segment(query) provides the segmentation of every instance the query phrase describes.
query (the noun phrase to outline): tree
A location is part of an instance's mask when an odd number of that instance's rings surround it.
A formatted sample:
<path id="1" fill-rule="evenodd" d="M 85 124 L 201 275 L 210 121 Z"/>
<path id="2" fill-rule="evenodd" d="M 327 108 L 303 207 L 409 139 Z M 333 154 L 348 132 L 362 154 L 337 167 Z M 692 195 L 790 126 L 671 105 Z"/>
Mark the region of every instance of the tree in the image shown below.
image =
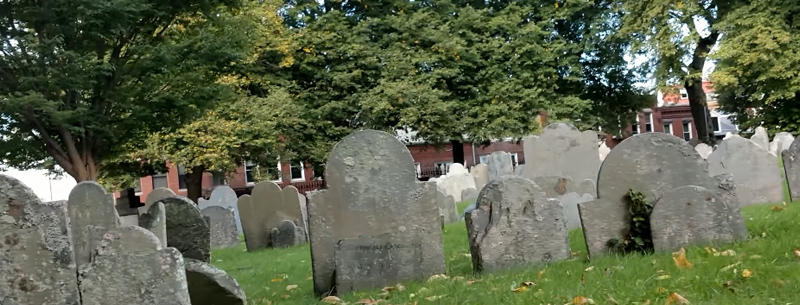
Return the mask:
<path id="1" fill-rule="evenodd" d="M 723 33 L 717 25 L 725 20 L 730 12 L 747 3 L 747 1 L 727 0 L 705 0 L 683 1 L 661 0 L 649 1 L 625 0 L 616 9 L 622 12 L 622 27 L 619 33 L 622 37 L 630 37 L 634 42 L 635 54 L 645 54 L 654 57 L 650 65 L 643 66 L 652 70 L 660 88 L 667 90 L 675 83 L 681 83 L 688 93 L 692 116 L 701 142 L 714 145 L 713 129 L 709 129 L 710 123 L 705 92 L 702 85 L 704 68 L 710 52 L 717 43 Z"/>
<path id="2" fill-rule="evenodd" d="M 176 127 L 201 113 L 229 91 L 229 86 L 218 82 L 218 76 L 228 73 L 234 63 L 240 60 L 250 44 L 242 29 L 219 26 L 219 15 L 240 5 L 237 0 L 203 1 L 184 0 L 167 2 L 144 0 L 111 3 L 100 0 L 81 0 L 76 1 L 50 1 L 46 3 L 26 1 L 0 1 L 0 117 L 0 153 L 5 164 L 22 169 L 35 168 L 51 160 L 79 182 L 98 179 L 105 167 L 111 167 L 125 154 L 142 146 L 150 133 Z"/>
<path id="3" fill-rule="evenodd" d="M 800 4 L 793 1 L 767 0 L 757 0 L 730 13 L 728 19 L 718 25 L 719 30 L 726 32 L 726 37 L 713 56 L 719 60 L 715 72 L 712 76 L 719 96 L 719 102 L 722 109 L 735 115 L 743 129 L 765 125 L 771 132 L 784 131 L 800 135 L 800 77 L 797 72 L 800 67 L 800 26 L 795 18 L 800 12 Z"/>

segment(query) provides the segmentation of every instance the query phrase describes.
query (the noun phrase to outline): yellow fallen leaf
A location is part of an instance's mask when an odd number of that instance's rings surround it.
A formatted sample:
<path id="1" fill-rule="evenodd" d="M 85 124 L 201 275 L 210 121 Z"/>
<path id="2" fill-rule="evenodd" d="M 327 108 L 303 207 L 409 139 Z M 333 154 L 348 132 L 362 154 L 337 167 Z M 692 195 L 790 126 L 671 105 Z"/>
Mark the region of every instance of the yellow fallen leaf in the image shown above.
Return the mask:
<path id="1" fill-rule="evenodd" d="M 335 296 L 328 296 L 320 300 L 324 303 L 329 304 L 341 304 L 342 302 L 343 301 L 339 298 Z"/>
<path id="2" fill-rule="evenodd" d="M 705 249 L 707 253 L 712 254 L 717 252 L 715 248 L 710 247 L 706 247 L 703 249 Z"/>
<path id="3" fill-rule="evenodd" d="M 774 206 L 770 209 L 774 211 L 780 211 L 784 210 L 784 207 L 778 206 Z"/>
<path id="4" fill-rule="evenodd" d="M 522 286 L 512 289 L 512 292 L 519 293 L 524 292 L 528 289 L 527 288 L 526 286 Z"/>
<path id="5" fill-rule="evenodd" d="M 294 284 L 292 285 L 287 285 L 286 288 L 287 291 L 291 291 L 299 287 L 297 286 L 299 285 Z"/>
<path id="6" fill-rule="evenodd" d="M 609 295 L 608 299 L 607 300 L 611 303 L 615 304 L 619 304 L 619 302 L 613 298 L 613 297 Z"/>
<path id="7" fill-rule="evenodd" d="M 443 279 L 447 279 L 448 277 L 444 274 L 437 274 L 432 276 L 427 280 L 430 281 L 431 281 Z"/>
<path id="8" fill-rule="evenodd" d="M 538 274 L 537 279 L 537 281 L 541 279 L 544 276 L 546 269 L 541 270 Z"/>
<path id="9" fill-rule="evenodd" d="M 591 266 L 587 268 L 583 271 L 587 272 L 592 271 L 594 268 L 594 266 Z"/>
<path id="10" fill-rule="evenodd" d="M 714 256 L 735 256 L 736 254 L 735 250 L 729 249 L 722 252 L 720 252 L 714 253 Z"/>
<path id="11" fill-rule="evenodd" d="M 741 264 L 741 262 L 737 262 L 737 263 L 732 264 L 722 268 L 720 271 L 725 272 Z"/>
<path id="12" fill-rule="evenodd" d="M 763 257 L 759 255 L 758 255 L 752 255 L 751 254 L 750 259 L 759 259 Z"/>
<path id="13" fill-rule="evenodd" d="M 447 295 L 439 295 L 435 296 L 427 297 L 425 299 L 429 301 L 432 301 L 440 299 L 446 296 Z"/>
<path id="14" fill-rule="evenodd" d="M 674 304 L 690 304 L 689 301 L 682 296 L 674 292 L 672 292 L 669 296 L 667 300 L 667 305 Z"/>
<path id="15" fill-rule="evenodd" d="M 399 283 L 395 286 L 398 292 L 399 291 L 404 291 L 406 289 L 405 286 Z"/>
<path id="16" fill-rule="evenodd" d="M 655 290 L 655 292 L 660 294 L 661 293 L 666 293 L 667 291 L 667 289 L 663 287 L 657 287 Z"/>
<path id="17" fill-rule="evenodd" d="M 280 282 L 284 279 L 282 278 L 274 278 L 270 281 L 273 282 Z"/>
<path id="18" fill-rule="evenodd" d="M 566 304 L 569 305 L 580 305 L 591 304 L 595 304 L 593 300 L 589 298 L 587 298 L 583 296 L 578 296 L 574 298 L 573 298 L 570 303 Z"/>
<path id="19" fill-rule="evenodd" d="M 464 280 L 464 277 L 462 276 L 456 276 L 452 278 L 453 281 L 457 281 Z"/>
<path id="20" fill-rule="evenodd" d="M 670 275 L 663 275 L 656 277 L 656 280 L 666 280 L 670 278 Z"/>
<path id="21" fill-rule="evenodd" d="M 752 276 L 753 272 L 749 269 L 744 269 L 742 272 L 742 277 L 745 278 L 750 278 Z"/>
<path id="22" fill-rule="evenodd" d="M 380 303 L 380 302 L 384 300 L 376 300 L 369 298 L 371 299 L 363 299 L 356 302 L 354 304 L 372 305 Z"/>
<path id="23" fill-rule="evenodd" d="M 471 284 L 481 281 L 479 280 L 468 280 L 470 281 L 466 281 L 465 284 L 468 285 L 473 285 Z"/>
<path id="24" fill-rule="evenodd" d="M 305 279 L 307 280 L 313 280 L 313 276 L 310 276 Z"/>
<path id="25" fill-rule="evenodd" d="M 793 251 L 794 255 L 799 258 L 800 258 L 800 248 L 794 248 Z"/>
<path id="26" fill-rule="evenodd" d="M 281 297 L 284 299 L 287 299 L 291 296 L 289 295 L 282 295 Z"/>
<path id="27" fill-rule="evenodd" d="M 681 248 L 680 251 L 673 253 L 673 259 L 675 263 L 675 265 L 679 268 L 685 269 L 689 269 L 692 268 L 692 264 L 690 263 L 686 257 L 684 248 Z"/>

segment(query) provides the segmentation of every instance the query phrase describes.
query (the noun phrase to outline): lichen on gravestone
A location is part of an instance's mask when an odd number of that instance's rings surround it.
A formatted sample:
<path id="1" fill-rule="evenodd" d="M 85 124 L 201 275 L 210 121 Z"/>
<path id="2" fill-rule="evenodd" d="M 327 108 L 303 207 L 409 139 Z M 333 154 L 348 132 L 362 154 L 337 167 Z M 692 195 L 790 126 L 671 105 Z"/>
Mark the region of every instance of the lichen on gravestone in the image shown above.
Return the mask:
<path id="1" fill-rule="evenodd" d="M 167 242 L 167 246 L 176 248 L 182 253 L 184 257 L 196 259 L 207 262 L 210 260 L 210 229 L 207 222 L 194 202 L 184 197 L 169 197 L 158 201 L 164 204 L 165 211 Z"/>

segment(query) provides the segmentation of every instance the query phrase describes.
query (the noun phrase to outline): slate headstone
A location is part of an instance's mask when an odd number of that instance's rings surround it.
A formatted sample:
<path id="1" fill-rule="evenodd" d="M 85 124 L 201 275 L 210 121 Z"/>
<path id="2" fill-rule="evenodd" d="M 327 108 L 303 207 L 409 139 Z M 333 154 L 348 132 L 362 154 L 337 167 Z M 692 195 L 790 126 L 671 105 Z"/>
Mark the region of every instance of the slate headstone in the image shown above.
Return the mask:
<path id="1" fill-rule="evenodd" d="M 235 247 L 240 244 L 239 237 L 236 228 L 236 221 L 233 209 L 220 206 L 210 206 L 201 210 L 201 213 L 206 217 L 208 217 L 210 229 L 210 245 L 211 249 L 217 249 L 222 248 Z"/>
<path id="2" fill-rule="evenodd" d="M 103 187 L 94 181 L 84 181 L 76 185 L 70 192 L 68 202 L 68 222 L 70 226 L 71 243 L 74 250 L 76 263 L 79 271 L 91 261 L 91 253 L 103 239 L 105 233 L 120 226 L 120 221 L 116 209 L 113 195 L 107 193 Z"/>
<path id="3" fill-rule="evenodd" d="M 791 202 L 800 200 L 800 137 L 797 137 L 793 142 L 788 150 L 782 152 L 782 157 L 785 175 L 788 184 Z"/>
<path id="4" fill-rule="evenodd" d="M 146 213 L 152 204 L 162 199 L 171 197 L 175 197 L 176 195 L 173 190 L 166 188 L 160 187 L 152 190 L 147 196 L 145 200 L 145 206 L 138 208 L 140 215 Z"/>
<path id="5" fill-rule="evenodd" d="M 238 234 L 242 234 L 242 229 L 240 221 L 240 216 L 237 205 L 237 196 L 234 190 L 228 186 L 223 185 L 215 187 L 210 196 L 209 200 L 199 199 L 198 202 L 198 206 L 201 211 L 206 208 L 212 206 L 217 206 L 229 208 L 233 211 L 236 226 Z"/>
<path id="6" fill-rule="evenodd" d="M 0 284 L 0 302 L 21 305 L 34 304 L 79 305 L 79 292 L 77 284 L 75 258 L 68 238 L 67 205 L 65 201 L 57 201 L 44 203 L 25 185 L 17 179 L 4 175 L 0 175 Z"/>
<path id="7" fill-rule="evenodd" d="M 285 220 L 278 227 L 271 230 L 271 238 L 274 248 L 284 248 L 302 244 L 306 241 L 305 233 L 302 227 L 296 226 L 295 223 L 289 220 Z"/>
<path id="8" fill-rule="evenodd" d="M 513 162 L 512 158 L 510 154 L 504 151 L 496 151 L 487 156 L 487 164 L 489 180 L 490 181 L 494 180 L 502 176 L 509 175 L 513 173 Z"/>
<path id="9" fill-rule="evenodd" d="M 140 216 L 140 226 L 151 231 L 159 240 L 162 248 L 166 248 L 168 240 L 167 237 L 166 225 L 167 221 L 165 208 L 163 202 L 154 202 L 146 213 Z"/>
<path id="10" fill-rule="evenodd" d="M 462 191 L 462 202 L 471 201 L 472 201 L 476 200 L 479 193 L 479 190 L 473 189 L 469 188 L 471 189 L 466 189 Z"/>
<path id="11" fill-rule="evenodd" d="M 750 140 L 751 140 L 759 147 L 764 150 L 769 150 L 769 136 L 766 129 L 764 127 L 760 126 L 755 129 L 755 132 L 753 136 L 751 136 Z"/>
<path id="12" fill-rule="evenodd" d="M 562 208 L 557 200 L 547 198 L 542 190 L 531 180 L 517 176 L 504 176 L 490 182 L 481 192 L 477 202 L 477 208 L 466 216 L 466 222 L 474 271 L 478 272 L 485 271 L 498 271 L 537 263 L 554 261 L 568 258 L 570 254 L 569 242 Z"/>
<path id="13" fill-rule="evenodd" d="M 399 248 L 392 248 L 392 254 L 401 259 L 386 258 L 380 269 L 369 269 L 380 274 L 371 276 L 379 279 L 367 284 L 371 287 L 390 285 L 405 280 L 425 279 L 435 274 L 444 273 L 445 269 L 440 222 L 436 199 L 436 187 L 434 183 L 417 183 L 415 167 L 408 148 L 388 133 L 372 130 L 363 130 L 347 136 L 333 148 L 326 165 L 327 189 L 308 193 L 309 224 L 315 292 L 320 295 L 330 294 L 338 285 L 337 292 L 363 288 L 356 278 L 354 283 L 347 279 L 348 274 L 360 274 L 369 270 L 344 270 L 345 266 L 337 265 L 337 261 L 357 260 L 352 251 L 365 251 L 364 255 L 371 254 L 375 243 L 403 245 Z M 421 255 L 409 253 L 421 248 Z M 409 255 L 419 258 L 410 262 Z M 342 247 L 339 241 L 349 239 Z M 467 173 L 469 179 L 474 183 L 471 176 Z M 414 242 L 420 246 L 411 246 Z M 337 255 L 337 244 L 340 250 Z"/>
<path id="14" fill-rule="evenodd" d="M 189 289 L 189 293 L 192 305 L 247 305 L 246 296 L 237 281 L 222 270 L 208 263 L 190 258 L 185 258 L 185 271 Z"/>
<path id="15" fill-rule="evenodd" d="M 130 304 L 145 305 L 191 305 L 184 267 L 183 255 L 174 248 L 161 249 L 159 239 L 149 231 L 140 227 L 130 226 L 113 229 L 104 235 L 98 247 L 92 253 L 92 261 L 82 272 L 78 274 L 82 301 L 82 305 Z"/>
<path id="16" fill-rule="evenodd" d="M 196 204 L 187 198 L 183 197 L 169 197 L 158 201 L 164 204 L 165 212 L 167 240 L 167 246 L 177 248 L 183 255 L 183 257 L 197 259 L 206 262 L 210 260 L 210 228 Z"/>
<path id="17" fill-rule="evenodd" d="M 769 203 L 779 203 L 783 201 L 783 183 L 777 158 L 770 153 L 756 145 L 753 141 L 740 137 L 735 137 L 722 141 L 714 152 L 707 158 L 710 175 L 716 175 L 724 173 L 729 173 L 733 176 L 738 196 L 740 207 L 756 204 Z"/>
<path id="18" fill-rule="evenodd" d="M 251 199 L 254 213 L 259 213 L 258 218 L 262 225 L 266 229 L 265 235 L 268 247 L 272 245 L 269 240 L 271 230 L 278 227 L 285 220 L 290 220 L 297 224 L 302 224 L 302 212 L 297 198 L 291 199 L 288 194 L 285 195 L 279 186 L 273 182 L 269 181 L 264 181 L 255 185 L 251 194 Z"/>

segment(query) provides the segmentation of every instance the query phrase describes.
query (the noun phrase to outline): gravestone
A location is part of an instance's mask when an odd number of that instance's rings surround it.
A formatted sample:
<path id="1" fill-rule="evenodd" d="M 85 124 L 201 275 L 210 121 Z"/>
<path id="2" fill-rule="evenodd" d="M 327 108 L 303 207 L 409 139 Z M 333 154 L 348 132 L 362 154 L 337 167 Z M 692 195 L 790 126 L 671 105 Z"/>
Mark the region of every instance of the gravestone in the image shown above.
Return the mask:
<path id="1" fill-rule="evenodd" d="M 794 136 L 790 133 L 786 132 L 778 132 L 774 137 L 772 142 L 770 142 L 770 151 L 777 156 L 780 156 L 783 151 L 788 150 L 794 140 Z"/>
<path id="2" fill-rule="evenodd" d="M 525 166 L 524 164 L 519 164 L 521 165 L 517 165 L 514 170 L 513 175 L 522 176 L 524 172 Z"/>
<path id="3" fill-rule="evenodd" d="M 166 213 L 164 205 L 162 202 L 154 202 L 146 213 L 140 216 L 140 226 L 151 231 L 159 240 L 162 248 L 166 248 L 168 240 L 167 241 L 166 220 Z"/>
<path id="4" fill-rule="evenodd" d="M 719 243 L 726 243 L 737 239 L 739 233 L 735 231 L 737 225 L 731 222 L 742 218 L 736 210 L 729 207 L 727 203 L 713 192 L 703 187 L 690 185 L 680 187 L 667 192 L 655 205 L 650 216 L 650 223 L 653 243 L 655 251 L 674 251 L 686 246 Z"/>
<path id="5" fill-rule="evenodd" d="M 581 223 L 578 208 L 578 204 L 593 200 L 597 193 L 594 185 L 594 181 L 589 179 L 576 182 L 569 178 L 554 176 L 542 176 L 532 179 L 544 192 L 547 198 L 556 198 L 561 204 L 567 224 L 567 229 L 572 229 L 579 228 Z"/>
<path id="6" fill-rule="evenodd" d="M 484 185 L 488 184 L 489 178 L 488 168 L 486 164 L 479 164 L 472 167 L 470 171 L 474 178 L 475 182 L 475 188 L 478 190 L 482 189 Z"/>
<path id="7" fill-rule="evenodd" d="M 74 250 L 75 260 L 79 271 L 91 261 L 91 254 L 103 239 L 103 235 L 110 230 L 120 226 L 120 221 L 115 206 L 113 194 L 108 194 L 101 185 L 93 181 L 84 181 L 76 185 L 70 192 L 67 206 L 68 214 L 68 222 L 70 226 L 71 243 Z"/>
<path id="8" fill-rule="evenodd" d="M 201 212 L 195 203 L 185 197 L 169 197 L 158 201 L 164 204 L 165 212 L 167 240 L 167 245 L 180 251 L 185 258 L 191 258 L 203 261 L 208 262 L 210 258 L 210 230 L 209 226 Z"/>
<path id="9" fill-rule="evenodd" d="M 720 143 L 717 148 L 708 158 L 708 168 L 711 175 L 717 175 L 725 173 L 729 173 L 733 176 L 738 196 L 740 207 L 756 204 L 769 203 L 779 203 L 783 201 L 783 183 L 777 158 L 770 153 L 756 145 L 753 141 L 740 137 L 733 137 Z"/>
<path id="10" fill-rule="evenodd" d="M 296 226 L 295 223 L 289 220 L 284 220 L 278 227 L 271 230 L 271 240 L 274 248 L 284 248 L 302 244 L 306 241 L 305 233 L 302 227 Z"/>
<path id="11" fill-rule="evenodd" d="M 203 198 L 198 199 L 198 207 L 201 211 L 210 206 L 218 206 L 228 208 L 232 210 L 234 214 L 235 223 L 238 235 L 242 233 L 242 229 L 240 221 L 240 216 L 237 205 L 237 196 L 234 190 L 228 186 L 223 185 L 215 187 L 210 196 L 209 200 L 201 199 Z"/>
<path id="12" fill-rule="evenodd" d="M 246 295 L 239 285 L 237 281 L 222 270 L 210 264 L 190 258 L 185 258 L 185 271 L 189 289 L 188 290 L 192 305 L 246 305 Z"/>
<path id="13" fill-rule="evenodd" d="M 306 238 L 306 243 L 308 240 L 309 231 L 308 224 L 308 214 L 307 201 L 306 197 L 302 194 L 298 194 L 298 199 L 300 204 L 302 216 L 303 216 L 304 229 Z"/>
<path id="14" fill-rule="evenodd" d="M 788 150 L 782 152 L 782 157 L 785 174 L 789 189 L 790 199 L 792 201 L 796 201 L 800 200 L 800 136 L 793 141 L 793 142 Z"/>
<path id="15" fill-rule="evenodd" d="M 439 209 L 439 213 L 442 218 L 443 225 L 452 223 L 457 221 L 461 219 L 458 214 L 455 199 L 451 196 L 446 194 L 442 188 L 437 186 L 437 198 L 436 202 Z"/>
<path id="16" fill-rule="evenodd" d="M 159 187 L 152 190 L 148 195 L 145 200 L 145 206 L 139 208 L 139 215 L 146 213 L 152 204 L 162 199 L 171 197 L 175 197 L 176 195 L 171 189 Z"/>
<path id="17" fill-rule="evenodd" d="M 236 220 L 232 209 L 220 206 L 210 206 L 200 210 L 204 217 L 208 217 L 210 230 L 210 245 L 211 249 L 217 249 L 222 248 L 235 247 L 240 244 L 239 237 L 236 227 Z"/>
<path id="18" fill-rule="evenodd" d="M 417 182 L 414 164 L 408 148 L 388 133 L 372 130 L 363 130 L 347 136 L 333 148 L 326 165 L 327 189 L 308 193 L 309 223 L 315 291 L 318 295 L 392 285 L 400 281 L 424 279 L 436 274 L 444 273 L 445 269 L 440 222 L 436 199 L 436 184 Z M 367 283 L 351 276 L 364 274 L 377 280 Z M 336 262 L 358 261 L 362 264 L 345 266 Z M 380 245 L 389 243 L 391 249 L 381 249 Z M 472 177 L 467 173 L 468 178 L 474 183 Z"/>
<path id="19" fill-rule="evenodd" d="M 437 179 L 429 181 L 435 181 L 437 185 L 443 189 L 446 195 L 452 196 L 456 202 L 462 202 L 461 194 L 466 189 L 476 189 L 475 180 L 473 176 L 459 163 L 455 163 L 450 166 L 449 172 L 445 175 L 441 176 Z"/>
<path id="20" fill-rule="evenodd" d="M 270 235 L 271 229 L 266 227 L 266 217 L 269 212 L 266 206 L 262 205 L 256 205 L 253 201 L 250 195 L 243 195 L 238 198 L 238 208 L 240 212 L 241 222 L 247 251 L 250 252 L 269 247 Z M 276 196 L 281 196 L 280 189 L 275 185 L 277 189 L 272 192 Z"/>
<path id="21" fill-rule="evenodd" d="M 765 150 L 769 150 L 769 136 L 765 128 L 761 126 L 760 126 L 755 129 L 755 132 L 753 136 L 751 136 L 750 140 L 751 140 L 758 146 L 762 149 Z"/>
<path id="22" fill-rule="evenodd" d="M 283 199 L 283 204 L 292 212 L 288 215 L 297 219 L 291 219 L 296 223 L 298 227 L 304 231 L 303 236 L 306 236 L 305 231 L 307 227 L 305 212 L 303 211 L 308 208 L 304 206 L 305 202 L 301 202 L 299 192 L 295 186 L 291 185 L 285 187 L 282 191 Z"/>
<path id="23" fill-rule="evenodd" d="M 602 141 L 602 142 L 598 148 L 599 156 L 600 161 L 602 162 L 606 157 L 611 150 L 607 145 L 605 141 Z"/>
<path id="24" fill-rule="evenodd" d="M 472 201 L 476 200 L 479 193 L 479 190 L 473 189 L 469 188 L 471 189 L 466 189 L 462 191 L 462 202 L 471 201 Z"/>
<path id="25" fill-rule="evenodd" d="M 158 238 L 146 229 L 134 226 L 111 229 L 104 234 L 98 246 L 92 253 L 92 261 L 79 275 L 82 305 L 132 304 L 151 305 L 191 305 L 187 284 L 183 258 L 180 252 L 173 248 L 162 249 Z"/>
<path id="26" fill-rule="evenodd" d="M 288 193 L 285 195 L 278 185 L 270 181 L 266 181 L 255 184 L 250 198 L 252 206 L 251 210 L 255 213 L 260 213 L 257 218 L 265 230 L 261 238 L 266 237 L 267 247 L 273 246 L 270 240 L 270 234 L 273 228 L 277 228 L 285 220 L 290 220 L 296 224 L 302 224 L 302 212 L 297 198 L 291 199 Z M 296 196 L 296 193 L 292 193 L 292 196 Z"/>
<path id="27" fill-rule="evenodd" d="M 79 305 L 79 293 L 76 275 L 77 271 L 73 253 L 68 236 L 67 205 L 65 201 L 57 201 L 44 203 L 25 185 L 17 179 L 4 175 L 0 175 L 0 284 L 0 302 L 21 305 L 34 304 Z"/>
<path id="28" fill-rule="evenodd" d="M 598 197 L 592 202 L 582 203 L 578 205 L 587 248 L 591 257 L 602 256 L 608 249 L 608 243 L 613 240 L 623 240 L 628 230 L 630 219 L 626 195 L 630 189 L 645 193 L 649 202 L 656 202 L 668 192 L 682 186 L 692 185 L 705 187 L 721 198 L 726 197 L 730 201 L 736 201 L 735 196 L 730 189 L 733 185 L 723 184 L 723 177 L 710 177 L 707 164 L 691 145 L 679 138 L 672 135 L 661 133 L 644 133 L 625 139 L 610 152 L 599 171 L 597 185 Z M 728 203 L 732 207 L 738 207 L 738 202 Z"/>
<path id="29" fill-rule="evenodd" d="M 724 140 L 728 139 L 735 136 L 739 136 L 737 135 L 736 135 L 730 132 L 726 132 L 726 133 L 723 139 Z"/>
<path id="30" fill-rule="evenodd" d="M 502 176 L 509 175 L 513 173 L 513 162 L 511 154 L 503 151 L 496 151 L 487 156 L 487 164 L 489 181 L 494 180 Z"/>
<path id="31" fill-rule="evenodd" d="M 581 132 L 571 124 L 563 123 L 555 123 L 547 126 L 539 137 L 526 137 L 523 144 L 526 166 L 524 176 L 530 179 L 546 176 L 556 176 L 570 179 L 574 181 L 582 181 L 587 179 L 595 181 L 600 163 L 596 132 L 589 130 Z"/>
<path id="32" fill-rule="evenodd" d="M 704 143 L 698 143 L 694 148 L 703 159 L 707 159 L 712 152 L 713 152 L 713 148 L 710 146 Z"/>
<path id="33" fill-rule="evenodd" d="M 485 271 L 498 271 L 537 263 L 554 261 L 569 258 L 570 252 L 568 236 L 562 208 L 556 199 L 547 199 L 543 191 L 531 180 L 517 176 L 504 176 L 490 182 L 481 192 L 477 202 L 477 208 L 466 216 L 466 222 L 474 271 L 478 272 Z"/>

